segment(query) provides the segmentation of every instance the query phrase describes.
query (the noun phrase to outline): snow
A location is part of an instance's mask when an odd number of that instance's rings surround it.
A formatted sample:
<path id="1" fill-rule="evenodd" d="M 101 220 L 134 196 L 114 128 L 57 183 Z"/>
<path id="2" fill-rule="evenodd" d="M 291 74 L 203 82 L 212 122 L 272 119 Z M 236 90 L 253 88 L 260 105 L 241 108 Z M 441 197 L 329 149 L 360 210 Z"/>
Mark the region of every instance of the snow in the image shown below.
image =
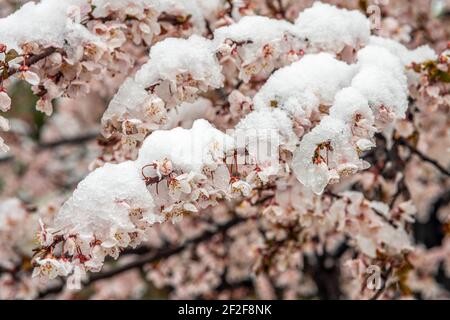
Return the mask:
<path id="1" fill-rule="evenodd" d="M 350 11 L 345 9 L 340 9 L 331 5 L 319 2 L 315 2 L 313 6 L 301 12 L 295 22 L 297 33 L 299 35 L 308 41 L 313 49 L 337 53 L 341 52 L 345 46 L 350 46 L 355 49 L 368 43 L 370 35 L 370 24 L 368 19 L 361 13 L 355 10 Z"/>
<path id="2" fill-rule="evenodd" d="M 144 102 L 148 95 L 148 93 L 143 86 L 139 84 L 132 78 L 127 78 L 111 101 L 107 109 L 103 115 L 102 120 L 102 124 L 105 124 L 108 120 L 113 119 L 118 119 L 122 117 L 127 114 L 134 114 L 138 112 L 137 107 L 142 106 Z"/>
<path id="3" fill-rule="evenodd" d="M 407 63 L 406 64 L 408 65 L 412 63 L 422 63 L 431 60 L 436 60 L 438 57 L 437 53 L 430 47 L 428 45 L 424 45 L 409 51 Z"/>
<path id="4" fill-rule="evenodd" d="M 204 166 L 213 166 L 227 154 L 233 147 L 234 143 L 231 137 L 214 128 L 209 122 L 203 119 L 199 119 L 194 122 L 192 129 L 185 129 L 178 127 L 171 130 L 161 130 L 155 131 L 145 139 L 138 156 L 137 162 L 137 166 L 141 168 L 155 161 L 160 161 L 164 159 L 168 159 L 172 162 L 173 166 L 186 173 L 193 172 L 201 174 Z"/>
<path id="5" fill-rule="evenodd" d="M 406 70 L 406 67 L 408 67 L 415 63 L 419 64 L 428 61 L 432 60 L 436 60 L 438 56 L 434 50 L 427 45 L 421 46 L 413 50 L 410 50 L 403 45 L 396 41 L 391 39 L 375 36 L 370 37 L 370 46 L 375 46 L 384 48 L 394 55 L 398 57 L 403 65 L 403 69 L 406 76 L 407 76 L 408 84 L 413 86 L 419 82 L 420 78 L 418 74 L 412 70 Z M 388 67 L 387 63 L 384 67 Z"/>
<path id="6" fill-rule="evenodd" d="M 135 81 L 145 87 L 152 85 L 160 79 L 170 79 L 175 80 L 177 75 L 181 72 L 190 72 L 195 80 L 203 80 L 213 87 L 217 88 L 222 86 L 223 76 L 221 72 L 221 68 L 214 54 L 212 41 L 194 34 L 188 39 L 168 38 L 154 45 L 150 52 L 150 60 L 137 73 L 135 77 Z"/>
<path id="7" fill-rule="evenodd" d="M 214 30 L 214 42 L 218 45 L 228 39 L 230 39 L 236 42 L 243 42 L 251 40 L 255 46 L 259 46 L 282 39 L 287 32 L 294 33 L 295 31 L 292 24 L 286 21 L 273 19 L 263 16 L 245 16 L 237 23 Z"/>
<path id="8" fill-rule="evenodd" d="M 85 28 L 78 23 L 80 8 L 89 4 L 84 0 L 43 0 L 39 3 L 29 2 L 25 4 L 17 11 L 5 18 L 0 20 L 0 43 L 6 44 L 10 48 L 19 49 L 21 45 L 25 43 L 36 42 L 44 46 L 64 47 L 66 38 L 78 39 L 77 38 L 85 38 L 94 39 L 94 36 L 89 33 Z"/>
<path id="9" fill-rule="evenodd" d="M 211 40 L 194 35 L 188 39 L 168 38 L 154 45 L 150 52 L 150 60 L 142 66 L 133 78 L 128 78 L 122 85 L 110 103 L 102 118 L 102 127 L 107 128 L 110 121 L 114 123 L 128 119 L 136 119 L 140 121 L 149 122 L 153 121 L 157 125 L 164 124 L 166 110 L 178 106 L 184 102 L 194 102 L 199 91 L 207 91 L 211 88 L 220 88 L 223 82 L 222 68 L 215 56 Z M 153 85 L 157 86 L 153 95 L 148 88 Z"/>
<path id="10" fill-rule="evenodd" d="M 369 120 L 372 124 L 374 121 L 374 117 L 367 100 L 361 93 L 352 87 L 348 87 L 343 89 L 337 93 L 333 105 L 330 109 L 330 117 L 344 121 L 346 123 L 351 123 L 354 119 L 355 114 L 361 114 L 364 118 Z"/>
<path id="11" fill-rule="evenodd" d="M 332 55 L 325 53 L 305 55 L 301 60 L 279 70 L 274 73 L 255 96 L 254 99 L 255 108 L 258 109 L 268 107 L 278 107 L 286 110 L 293 114 L 309 108 L 317 107 L 321 104 L 326 105 L 331 105 L 334 99 L 335 94 L 342 88 L 349 84 L 354 72 L 354 68 L 344 62 L 334 59 Z"/>
<path id="12" fill-rule="evenodd" d="M 387 49 L 383 47 L 375 45 L 369 45 L 364 48 L 358 51 L 357 56 L 358 65 L 361 69 L 365 66 L 373 66 L 392 72 L 394 76 L 402 81 L 406 81 L 405 70 L 405 66 L 397 55 L 394 54 Z"/>
<path id="13" fill-rule="evenodd" d="M 405 66 L 409 65 L 413 62 L 417 63 L 421 63 L 430 60 L 436 60 L 438 56 L 434 50 L 427 45 L 421 46 L 413 50 L 410 50 L 398 42 L 394 40 L 386 38 L 375 36 L 371 36 L 369 44 L 384 47 L 399 58 Z"/>
<path id="14" fill-rule="evenodd" d="M 274 109 L 264 108 L 250 113 L 237 124 L 236 127 L 235 137 L 237 141 L 242 141 L 246 139 L 247 145 L 248 143 L 249 153 L 256 158 L 257 154 L 251 154 L 253 152 L 251 145 L 255 145 L 262 146 L 262 143 L 270 143 L 270 150 L 276 151 L 277 161 L 278 159 L 278 147 L 282 146 L 286 149 L 293 150 L 297 141 L 297 137 L 293 131 L 293 123 L 285 111 L 278 109 Z"/>
<path id="15" fill-rule="evenodd" d="M 362 68 L 360 72 L 356 75 L 352 81 L 351 86 L 356 89 L 368 100 L 370 106 L 374 112 L 380 112 L 380 108 L 383 107 L 394 113 L 397 118 L 404 118 L 408 106 L 406 80 L 406 78 L 402 79 L 397 78 L 393 73 L 388 70 L 380 68 L 376 66 L 367 66 Z"/>
<path id="16" fill-rule="evenodd" d="M 273 19 L 261 16 L 245 16 L 238 22 L 225 27 L 219 28 L 214 31 L 214 41 L 216 49 L 221 61 L 229 61 L 235 64 L 239 71 L 238 77 L 246 83 L 255 75 L 269 77 L 273 70 L 290 63 L 300 55 L 299 53 L 306 46 L 300 38 L 296 36 L 294 28 L 292 24 L 286 21 Z"/>
<path id="17" fill-rule="evenodd" d="M 55 228 L 66 230 L 68 234 L 76 234 L 80 233 L 87 238 L 94 236 L 100 240 L 108 240 L 112 230 L 120 230 L 124 232 L 132 232 L 136 229 L 129 216 L 130 210 L 135 209 L 142 210 L 144 219 L 151 224 L 160 221 L 159 217 L 153 214 L 154 205 L 153 200 L 134 162 L 129 161 L 119 164 L 107 164 L 89 174 L 77 187 L 72 196 L 62 207 L 55 219 Z"/>

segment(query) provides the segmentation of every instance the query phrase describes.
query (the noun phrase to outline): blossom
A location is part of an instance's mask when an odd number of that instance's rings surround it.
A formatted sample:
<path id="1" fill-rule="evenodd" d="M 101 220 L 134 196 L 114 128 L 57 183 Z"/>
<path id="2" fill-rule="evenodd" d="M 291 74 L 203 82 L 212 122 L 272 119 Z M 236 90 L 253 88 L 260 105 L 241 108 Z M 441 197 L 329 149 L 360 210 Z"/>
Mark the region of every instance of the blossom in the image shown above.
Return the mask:
<path id="1" fill-rule="evenodd" d="M 0 205 L 0 299 L 48 297 L 73 300 L 88 283 L 82 295 L 89 298 L 140 298 L 149 282 L 169 298 L 271 298 L 275 296 L 288 299 L 309 298 L 449 298 L 449 294 L 442 284 L 450 265 L 449 221 L 446 204 L 448 167 L 448 118 L 450 54 L 445 20 L 428 13 L 429 0 L 381 4 L 380 28 L 370 31 L 371 18 L 364 17 L 366 2 L 331 0 L 329 4 L 309 1 L 133 0 L 45 0 L 35 3 L 13 0 L 0 7 L 0 66 L 0 111 L 11 110 L 10 93 L 21 94 L 23 79 L 36 97 L 36 109 L 50 116 L 42 122 L 15 111 L 0 119 L 0 129 L 8 132 L 0 141 L 0 149 L 12 152 L 0 155 L 2 198 Z M 325 271 L 330 287 L 319 286 Z M 381 282 L 384 290 L 372 291 Z"/>
<path id="2" fill-rule="evenodd" d="M 72 270 L 72 266 L 69 262 L 56 259 L 52 258 L 46 258 L 44 259 L 39 259 L 35 262 L 39 265 L 33 270 L 33 277 L 42 275 L 47 277 L 52 280 L 58 276 L 67 276 Z"/>
<path id="3" fill-rule="evenodd" d="M 233 194 L 234 193 L 241 195 L 245 197 L 249 196 L 250 192 L 251 192 L 252 188 L 247 182 L 243 181 L 239 180 L 241 181 L 237 181 L 231 184 L 231 189 Z"/>
<path id="4" fill-rule="evenodd" d="M 24 80 L 33 86 L 39 84 L 40 80 L 38 75 L 35 73 L 31 71 L 24 71 L 19 74 L 18 78 Z"/>
<path id="5" fill-rule="evenodd" d="M 10 109 L 11 105 L 11 99 L 5 91 L 0 90 L 0 110 L 4 112 L 8 111 Z"/>
<path id="6" fill-rule="evenodd" d="M 276 20 L 261 16 L 245 16 L 238 23 L 216 29 L 214 33 L 214 40 L 216 44 L 217 50 L 223 64 L 229 61 L 236 66 L 239 71 L 238 77 L 247 83 L 253 75 L 268 74 L 277 67 L 287 64 L 294 54 L 296 57 L 301 55 L 299 53 L 305 45 L 301 40 L 297 39 L 293 25 L 285 21 Z"/>

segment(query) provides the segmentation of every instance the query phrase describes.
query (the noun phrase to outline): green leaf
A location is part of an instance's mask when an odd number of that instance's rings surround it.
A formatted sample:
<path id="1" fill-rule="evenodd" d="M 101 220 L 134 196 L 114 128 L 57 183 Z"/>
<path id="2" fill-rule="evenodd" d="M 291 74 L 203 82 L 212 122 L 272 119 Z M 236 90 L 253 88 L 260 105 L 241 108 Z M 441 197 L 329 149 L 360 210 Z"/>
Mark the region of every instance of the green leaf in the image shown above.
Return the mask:
<path id="1" fill-rule="evenodd" d="M 440 71 L 437 75 L 437 78 L 443 82 L 448 83 L 450 83 L 450 73 L 442 71 L 441 69 Z"/>
<path id="2" fill-rule="evenodd" d="M 14 49 L 10 49 L 6 54 L 5 57 L 5 61 L 8 62 L 12 61 L 13 60 L 19 56 L 18 52 Z"/>

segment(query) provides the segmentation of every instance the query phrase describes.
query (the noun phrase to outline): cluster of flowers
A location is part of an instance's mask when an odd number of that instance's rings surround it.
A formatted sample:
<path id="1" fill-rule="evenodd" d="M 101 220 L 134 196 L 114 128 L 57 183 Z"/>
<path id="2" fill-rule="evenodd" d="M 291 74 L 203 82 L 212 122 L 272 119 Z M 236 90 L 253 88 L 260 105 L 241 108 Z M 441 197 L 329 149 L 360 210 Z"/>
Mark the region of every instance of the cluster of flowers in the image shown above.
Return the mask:
<path id="1" fill-rule="evenodd" d="M 148 228 L 157 223 L 161 223 L 167 220 L 178 221 L 183 215 L 197 212 L 201 209 L 216 204 L 218 200 L 249 195 L 250 186 L 232 175 L 232 171 L 227 165 L 228 159 L 233 157 L 233 141 L 231 137 L 214 128 L 206 120 L 196 120 L 190 130 L 180 128 L 156 131 L 145 139 L 136 161 L 128 161 L 117 164 L 107 164 L 89 174 L 78 186 L 71 198 L 64 204 L 54 221 L 51 228 L 42 227 L 40 238 L 41 242 L 41 250 L 35 255 L 36 273 L 46 275 L 52 278 L 58 275 L 66 276 L 73 273 L 72 280 L 81 280 L 85 271 L 100 271 L 106 256 L 118 257 L 120 251 L 130 246 L 135 247 L 147 238 Z"/>
<path id="2" fill-rule="evenodd" d="M 119 131 L 126 137 L 125 142 L 135 148 L 138 141 L 142 141 L 149 133 L 166 125 L 169 120 L 168 112 L 183 103 L 195 103 L 200 93 L 223 86 L 223 78 L 220 65 L 214 55 L 211 42 L 205 38 L 194 35 L 187 39 L 169 38 L 158 43 L 151 49 L 149 62 L 141 67 L 135 76 L 126 80 L 112 100 L 102 119 L 104 135 L 108 137 L 114 132 Z"/>
<path id="3" fill-rule="evenodd" d="M 125 77 L 131 70 L 140 51 L 163 38 L 174 36 L 179 37 L 187 37 L 194 33 L 205 34 L 207 17 L 213 15 L 218 9 L 219 3 L 208 6 L 204 0 L 179 1 L 169 0 L 112 1 L 98 0 L 44 0 L 37 4 L 31 2 L 24 5 L 17 11 L 0 21 L 1 34 L 0 39 L 0 110 L 4 112 L 11 108 L 11 100 L 6 91 L 8 84 L 16 79 L 23 79 L 32 85 L 34 91 L 40 98 L 36 105 L 37 109 L 50 115 L 53 109 L 52 100 L 63 96 L 73 98 L 87 94 L 96 84 L 101 87 L 100 81 Z M 9 129 L 7 121 L 1 116 L 1 129 L 5 131 Z M 8 151 L 7 147 L 1 139 L 1 150 Z M 28 21 L 24 27 L 22 21 Z"/>
<path id="4" fill-rule="evenodd" d="M 407 80 L 402 59 L 390 44 L 379 38 L 370 39 L 369 22 L 360 14 L 318 3 L 300 15 L 296 24 L 308 23 L 315 27 L 299 29 L 306 32 L 310 51 L 327 51 L 332 46 L 335 56 L 349 46 L 356 52 L 356 65 L 337 60 L 331 53 L 306 53 L 302 59 L 275 72 L 253 98 L 254 110 L 238 124 L 234 139 L 243 133 L 246 143 L 242 151 L 234 143 L 233 138 L 220 132 L 203 120 L 196 121 L 191 130 L 178 129 L 155 131 L 145 139 L 136 161 L 130 161 L 115 165 L 106 165 L 96 170 L 81 182 L 71 199 L 62 207 L 52 230 L 43 229 L 43 255 L 37 257 L 38 273 L 58 266 L 51 263 L 68 257 L 77 268 L 99 271 L 106 255 L 117 257 L 119 251 L 129 246 L 137 246 L 145 237 L 145 229 L 155 223 L 182 216 L 186 212 L 193 213 L 231 195 L 250 196 L 252 187 L 269 184 L 269 176 L 277 177 L 280 171 L 292 170 L 303 185 L 320 195 L 327 185 L 369 166 L 367 162 L 360 160 L 360 153 L 374 147 L 373 138 L 375 132 L 383 129 L 395 119 L 404 118 L 407 107 Z M 256 36 L 246 40 L 249 52 L 264 50 L 268 37 L 258 37 L 265 31 L 247 27 L 248 22 L 254 20 L 277 32 L 270 33 L 270 40 L 285 39 L 284 31 L 280 32 L 261 17 L 248 17 L 233 26 L 217 29 L 218 38 L 211 41 L 196 35 L 185 40 L 169 38 L 158 43 L 151 49 L 149 62 L 142 67 L 134 77 L 127 80 L 113 100 L 104 116 L 105 129 L 120 129 L 124 135 L 143 140 L 153 128 L 151 124 L 163 125 L 167 120 L 167 111 L 184 102 L 194 102 L 200 93 L 219 88 L 223 85 L 222 69 L 216 55 L 214 41 L 221 43 L 241 27 Z M 257 157 L 251 144 L 269 143 L 277 161 L 280 148 L 293 154 L 292 162 L 286 161 L 285 166 L 257 161 L 252 170 L 226 167 L 228 157 L 236 156 L 238 151 L 248 153 L 254 162 Z M 378 241 L 373 243 L 360 232 L 359 244 L 363 243 L 367 254 L 373 255 Z M 340 27 L 324 34 L 320 25 L 330 17 L 334 17 Z M 421 48 L 413 52 L 405 52 L 420 62 L 432 53 L 431 49 Z M 42 259 L 60 241 L 62 249 L 60 258 Z M 272 129 L 277 135 L 274 140 L 260 131 Z M 64 267 L 52 274 L 66 275 L 73 270 Z M 248 63 L 244 57 L 240 68 Z"/>
<path id="5" fill-rule="evenodd" d="M 39 209 L 28 207 L 19 200 L 15 198 L 6 198 L 0 205 L 0 288 L 0 298 L 5 299 L 18 298 L 25 299 L 36 296 L 41 288 L 45 288 L 47 284 L 37 277 L 30 277 L 29 273 L 33 268 L 31 263 L 32 253 L 34 249 L 39 242 L 36 231 L 45 224 L 51 223 L 56 212 L 55 207 L 51 205 Z"/>
<path id="6" fill-rule="evenodd" d="M 10 271 L 31 257 L 28 236 L 38 227 L 40 247 L 32 257 L 35 280 L 69 276 L 69 283 L 79 285 L 87 271 L 100 272 L 108 255 L 117 258 L 120 252 L 143 244 L 161 248 L 169 242 L 177 243 L 212 227 L 213 222 L 235 219 L 234 214 L 245 221 L 211 240 L 145 269 L 148 278 L 158 287 L 174 287 L 173 297 L 189 298 L 209 294 L 224 283 L 254 283 L 263 297 L 274 297 L 269 284 L 285 289 L 285 297 L 306 296 L 315 289 L 307 273 L 312 255 L 337 252 L 341 245 L 349 244 L 357 254 L 341 258 L 352 274 L 343 289 L 349 297 L 361 297 L 369 266 L 377 263 L 396 269 L 400 285 L 424 292 L 435 271 L 428 266 L 445 262 L 450 248 L 448 240 L 432 253 L 412 246 L 409 228 L 416 211 L 411 201 L 394 201 L 402 196 L 401 184 L 418 185 L 433 178 L 424 166 L 408 158 L 419 169 L 405 177 L 399 171 L 391 182 L 381 172 L 380 160 L 366 155 L 383 136 L 389 148 L 399 136 L 414 140 L 419 129 L 428 131 L 420 137 L 420 149 L 446 128 L 445 117 L 433 118 L 430 114 L 448 106 L 448 50 L 438 56 L 427 45 L 411 51 L 396 41 L 371 35 L 369 20 L 363 14 L 318 2 L 297 15 L 303 4 L 296 4 L 287 12 L 265 1 L 83 0 L 58 1 L 45 0 L 38 4 L 29 4 L 0 22 L 0 26 L 12 27 L 0 39 L 0 69 L 0 109 L 8 111 L 11 103 L 5 86 L 16 77 L 29 81 L 40 98 L 37 108 L 51 113 L 51 100 L 61 96 L 76 97 L 112 78 L 119 84 L 135 65 L 138 71 L 124 81 L 102 117 L 102 134 L 108 139 L 117 135 L 128 155 L 95 163 L 99 167 L 84 179 L 53 219 L 27 213 L 16 199 L 0 205 L 1 267 Z M 23 278 L 23 297 L 35 297 L 40 286 Z M 135 273 L 117 279 L 117 287 L 129 280 L 142 285 Z M 408 95 L 412 95 L 422 114 L 408 110 Z M 29 26 L 18 30 L 16 23 L 25 16 L 33 17 Z M 98 283 L 101 297 L 115 284 Z M 262 159 L 258 147 L 265 145 L 271 156 Z M 392 25 L 386 35 L 403 40 Z M 1 282 L 9 289 L 9 273 L 1 274 Z M 8 122 L 0 116 L 0 128 L 8 129 Z M 246 15 L 270 11 L 271 17 Z M 424 196 L 425 192 L 414 191 L 414 200 Z M 295 23 L 274 19 L 283 17 L 282 12 Z M 65 123 L 62 113 L 51 119 Z M 236 128 L 227 134 L 217 129 Z M 389 207 L 385 202 L 389 197 L 395 198 Z M 230 125 L 229 112 L 235 122 Z"/>
<path id="7" fill-rule="evenodd" d="M 306 10 L 300 14 L 295 24 L 262 16 L 245 16 L 237 23 L 214 30 L 212 42 L 195 36 L 187 40 L 168 39 L 157 44 L 151 49 L 149 62 L 141 68 L 134 78 L 128 79 L 122 86 L 110 105 L 102 120 L 106 135 L 110 135 L 112 131 L 121 131 L 127 136 L 139 136 L 141 141 L 149 131 L 160 128 L 167 120 L 167 111 L 183 102 L 193 102 L 200 93 L 213 89 L 221 88 L 224 84 L 224 79 L 233 84 L 237 78 L 247 83 L 253 76 L 266 78 L 277 68 L 282 67 L 302 57 L 305 53 L 325 51 L 340 54 L 349 47 L 355 50 L 368 42 L 370 33 L 368 20 L 361 14 L 355 11 L 340 10 L 332 6 L 317 3 L 313 8 Z M 234 106 L 242 102 L 244 98 L 235 93 Z M 335 27 L 326 27 L 332 32 L 322 33 L 330 19 Z M 238 75 L 234 75 L 233 68 L 238 70 Z"/>
<path id="8" fill-rule="evenodd" d="M 411 71 L 416 72 L 419 79 L 419 85 L 412 89 L 412 95 L 422 103 L 418 104 L 425 107 L 425 112 L 428 111 L 430 112 L 435 111 L 441 106 L 447 106 L 450 102 L 450 84 L 450 41 L 447 45 L 447 50 L 443 51 L 439 56 L 420 63 L 412 62 L 409 67 Z"/>

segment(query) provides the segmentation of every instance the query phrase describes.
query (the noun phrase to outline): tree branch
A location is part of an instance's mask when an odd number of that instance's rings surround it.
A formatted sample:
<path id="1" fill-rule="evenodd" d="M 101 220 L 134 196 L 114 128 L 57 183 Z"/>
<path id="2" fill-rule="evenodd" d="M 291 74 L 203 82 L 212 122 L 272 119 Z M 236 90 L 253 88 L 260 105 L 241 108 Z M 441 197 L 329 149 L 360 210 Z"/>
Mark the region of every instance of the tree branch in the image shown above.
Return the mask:
<path id="1" fill-rule="evenodd" d="M 55 52 L 56 52 L 57 49 L 53 47 L 48 47 L 50 48 L 46 48 L 42 53 L 34 55 L 29 56 L 25 63 L 25 65 L 29 67 L 30 66 L 40 61 L 41 60 L 46 58 Z M 19 69 L 11 69 L 9 70 L 8 71 L 8 77 L 9 77 L 13 75 L 19 71 Z"/>
<path id="2" fill-rule="evenodd" d="M 39 143 L 38 145 L 38 149 L 43 150 L 57 147 L 65 145 L 81 144 L 82 143 L 96 139 L 99 135 L 99 132 L 96 131 L 82 135 L 68 138 L 64 138 L 60 140 L 57 140 L 49 142 Z"/>
<path id="3" fill-rule="evenodd" d="M 66 138 L 49 142 L 38 143 L 36 146 L 36 151 L 38 152 L 67 145 L 75 145 L 80 144 L 96 139 L 100 133 L 95 131 L 95 132 L 88 133 L 83 135 Z M 0 159 L 0 164 L 15 160 L 15 156 L 11 154 L 12 155 L 7 155 L 1 158 Z"/>
<path id="4" fill-rule="evenodd" d="M 422 160 L 431 164 L 443 174 L 447 176 L 450 176 L 450 171 L 445 168 L 441 165 L 435 160 L 429 157 L 410 144 L 408 141 L 403 138 L 401 138 L 397 140 L 400 145 L 407 147 L 410 151 L 412 153 L 420 157 Z"/>
<path id="5" fill-rule="evenodd" d="M 171 246 L 162 249 L 155 252 L 149 252 L 133 261 L 110 270 L 106 270 L 99 273 L 95 273 L 90 276 L 88 280 L 84 281 L 82 285 L 87 286 L 97 281 L 109 278 L 130 270 L 136 268 L 168 258 L 183 251 L 190 246 L 195 246 L 210 239 L 217 234 L 225 232 L 231 228 L 247 220 L 247 219 L 236 217 L 224 224 L 218 226 L 213 230 L 209 230 L 205 232 L 197 237 L 190 239 L 179 245 Z M 38 298 L 43 298 L 51 294 L 56 294 L 60 292 L 64 289 L 65 285 L 62 282 L 60 285 L 48 288 L 46 290 L 39 293 Z"/>
<path id="6" fill-rule="evenodd" d="M 413 225 L 414 235 L 415 240 L 419 243 L 423 243 L 428 249 L 441 245 L 443 240 L 445 236 L 442 223 L 439 219 L 438 214 L 441 209 L 446 206 L 450 203 L 450 189 L 446 189 L 432 201 L 429 208 L 429 212 L 427 213 L 428 219 L 426 222 L 421 223 L 420 221 L 416 221 Z"/>

